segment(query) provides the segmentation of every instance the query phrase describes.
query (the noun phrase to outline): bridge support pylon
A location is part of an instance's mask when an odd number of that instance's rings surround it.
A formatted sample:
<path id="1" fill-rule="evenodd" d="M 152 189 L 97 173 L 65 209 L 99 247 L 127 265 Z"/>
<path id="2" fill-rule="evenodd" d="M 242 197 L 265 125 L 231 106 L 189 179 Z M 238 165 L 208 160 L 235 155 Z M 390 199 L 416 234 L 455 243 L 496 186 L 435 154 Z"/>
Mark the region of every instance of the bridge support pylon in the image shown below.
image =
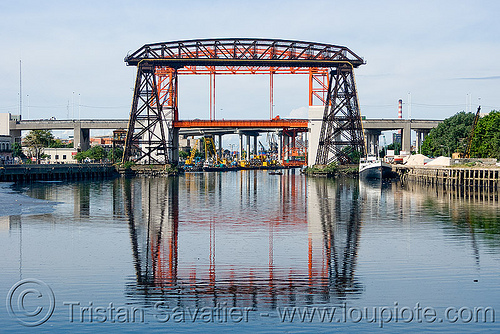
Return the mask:
<path id="1" fill-rule="evenodd" d="M 178 120 L 177 93 L 177 70 L 173 68 L 158 68 L 146 62 L 138 65 L 133 101 L 128 126 L 122 162 L 131 161 L 149 164 L 163 164 L 170 163 L 176 165 L 178 161 L 178 129 L 174 128 L 174 121 Z"/>
<path id="2" fill-rule="evenodd" d="M 336 162 L 340 164 L 354 163 L 357 157 L 365 155 L 365 145 L 362 125 L 355 82 L 353 68 L 350 64 L 345 64 L 331 70 L 330 74 L 328 87 L 327 100 L 325 104 L 318 147 L 315 162 L 316 165 L 326 165 L 332 162 Z"/>

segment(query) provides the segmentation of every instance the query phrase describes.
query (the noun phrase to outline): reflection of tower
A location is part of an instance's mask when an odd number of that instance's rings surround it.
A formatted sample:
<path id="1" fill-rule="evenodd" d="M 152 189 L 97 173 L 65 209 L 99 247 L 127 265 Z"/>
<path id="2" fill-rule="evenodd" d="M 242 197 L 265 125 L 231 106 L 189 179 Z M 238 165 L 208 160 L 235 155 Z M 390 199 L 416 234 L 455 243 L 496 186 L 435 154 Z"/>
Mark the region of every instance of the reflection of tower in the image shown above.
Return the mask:
<path id="1" fill-rule="evenodd" d="M 362 289 L 361 285 L 354 276 L 359 236 L 361 227 L 359 201 L 359 189 L 355 183 L 347 181 L 336 183 L 326 179 L 318 179 L 313 181 L 316 187 L 315 195 L 311 190 L 308 197 L 310 203 L 308 220 L 311 225 L 310 230 L 313 235 L 321 233 L 324 252 L 322 266 L 323 276 L 328 278 L 328 286 L 338 298 L 349 294 L 359 293 Z M 314 265 L 319 266 L 321 264 L 315 263 L 311 253 L 310 267 L 312 273 Z M 310 205 L 320 206 L 315 211 Z M 309 246 L 310 254 L 315 247 Z"/>
<path id="2" fill-rule="evenodd" d="M 137 274 L 128 296 L 137 302 L 162 300 L 177 305 L 215 306 L 226 303 L 234 306 L 274 308 L 280 305 L 320 302 L 360 290 L 353 276 L 359 225 L 337 219 L 357 219 L 334 214 L 329 218 L 322 219 L 316 218 L 313 224 L 307 221 L 309 202 L 313 202 L 312 214 L 318 216 L 316 193 L 308 196 L 307 179 L 291 170 L 278 177 L 270 177 L 259 171 L 243 171 L 237 174 L 227 173 L 187 174 L 179 180 L 165 179 L 145 179 L 123 180 L 125 212 L 129 219 L 130 233 Z M 179 200 L 182 204 L 182 229 L 178 229 Z M 358 208 L 353 201 L 345 199 L 341 205 Z M 345 198 L 354 191 L 347 186 Z M 263 193 L 258 187 L 266 186 L 268 191 Z M 336 186 L 331 188 L 330 192 L 335 194 Z M 317 231 L 311 234 L 313 227 Z"/>
<path id="3" fill-rule="evenodd" d="M 166 180 L 154 178 L 149 179 L 129 180 L 124 180 L 124 197 L 126 205 L 125 211 L 128 217 L 137 279 L 140 284 L 151 285 L 175 285 L 177 280 L 177 266 L 178 260 L 177 247 L 178 225 L 178 178 L 170 178 Z"/>

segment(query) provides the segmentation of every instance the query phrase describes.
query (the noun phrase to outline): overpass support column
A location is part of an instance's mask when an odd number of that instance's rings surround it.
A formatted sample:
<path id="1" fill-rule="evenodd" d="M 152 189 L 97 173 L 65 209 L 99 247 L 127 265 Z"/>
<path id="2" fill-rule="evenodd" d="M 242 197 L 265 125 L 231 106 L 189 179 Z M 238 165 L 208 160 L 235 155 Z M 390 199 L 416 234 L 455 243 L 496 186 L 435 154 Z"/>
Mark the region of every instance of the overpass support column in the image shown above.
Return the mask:
<path id="1" fill-rule="evenodd" d="M 307 162 L 308 166 L 312 166 L 315 164 L 318 147 L 320 134 L 321 129 L 324 110 L 324 106 L 309 106 L 308 113 L 308 117 L 309 121 L 308 123 L 308 127 L 310 134 L 308 138 Z"/>
<path id="2" fill-rule="evenodd" d="M 283 132 L 280 131 L 278 134 L 278 159 L 280 162 L 281 164 L 283 161 Z"/>
<path id="3" fill-rule="evenodd" d="M 80 149 L 81 151 L 85 151 L 89 149 L 90 147 L 90 130 L 88 129 L 82 129 L 80 123 L 75 123 L 74 130 L 74 148 Z"/>
<path id="4" fill-rule="evenodd" d="M 254 157 L 256 157 L 258 153 L 258 135 L 255 135 L 254 138 Z"/>
<path id="5" fill-rule="evenodd" d="M 174 164 L 177 165 L 179 161 L 179 128 L 173 128 L 171 134 L 172 132 L 172 147 L 169 153 L 169 155 L 170 153 L 169 162 Z"/>
<path id="6" fill-rule="evenodd" d="M 243 141 L 243 134 L 239 134 L 239 147 L 238 156 L 238 160 L 242 160 L 243 154 L 243 146 L 244 148 Z"/>
<path id="7" fill-rule="evenodd" d="M 425 140 L 428 135 L 430 131 L 431 130 L 426 129 L 422 131 L 423 133 L 423 137 L 422 142 L 425 141 Z"/>
<path id="8" fill-rule="evenodd" d="M 411 154 L 411 123 L 405 123 L 402 132 L 402 150 L 407 152 L 407 154 Z"/>
<path id="9" fill-rule="evenodd" d="M 246 153 L 246 161 L 250 161 L 250 155 L 251 151 L 250 142 L 250 135 L 246 135 L 247 139 L 246 137 L 246 148 L 247 146 Z"/>
<path id="10" fill-rule="evenodd" d="M 222 134 L 219 134 L 218 137 L 219 137 L 218 144 L 218 152 L 219 158 L 222 158 L 223 153 L 222 142 Z"/>
<path id="11" fill-rule="evenodd" d="M 370 155 L 377 155 L 379 150 L 379 137 L 381 133 L 381 131 L 375 130 L 366 130 L 365 132 L 367 148 L 367 153 Z"/>
<path id="12" fill-rule="evenodd" d="M 21 143 L 21 130 L 9 130 L 9 132 L 11 139 L 11 144 L 17 143 Z"/>
<path id="13" fill-rule="evenodd" d="M 417 153 L 421 153 L 421 149 L 422 145 L 430 130 L 424 129 L 420 129 L 416 130 L 416 132 L 417 136 L 416 141 L 417 148 L 416 146 L 417 152 Z"/>
<path id="14" fill-rule="evenodd" d="M 420 152 L 422 141 L 423 141 L 422 138 L 423 133 L 422 130 L 418 129 L 416 129 L 416 153 L 422 153 Z"/>

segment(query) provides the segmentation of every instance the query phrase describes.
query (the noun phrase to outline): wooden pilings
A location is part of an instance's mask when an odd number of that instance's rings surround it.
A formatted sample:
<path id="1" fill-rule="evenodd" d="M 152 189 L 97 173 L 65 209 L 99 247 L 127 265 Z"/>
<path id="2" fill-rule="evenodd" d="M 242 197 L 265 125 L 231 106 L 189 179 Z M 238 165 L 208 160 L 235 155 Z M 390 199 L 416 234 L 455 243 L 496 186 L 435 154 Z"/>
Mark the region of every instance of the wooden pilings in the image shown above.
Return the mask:
<path id="1" fill-rule="evenodd" d="M 413 183 L 441 190 L 456 192 L 461 197 L 471 197 L 487 200 L 492 199 L 498 201 L 498 191 L 500 187 L 500 168 L 462 168 L 440 167 L 395 166 L 394 168 L 403 183 Z"/>

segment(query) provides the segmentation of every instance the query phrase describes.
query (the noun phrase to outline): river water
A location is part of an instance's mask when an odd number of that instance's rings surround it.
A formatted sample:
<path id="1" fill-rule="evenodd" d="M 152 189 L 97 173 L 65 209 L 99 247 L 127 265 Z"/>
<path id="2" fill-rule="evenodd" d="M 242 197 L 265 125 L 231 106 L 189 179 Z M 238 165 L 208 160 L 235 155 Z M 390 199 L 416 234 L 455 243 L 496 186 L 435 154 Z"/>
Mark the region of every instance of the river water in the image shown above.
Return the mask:
<path id="1" fill-rule="evenodd" d="M 219 173 L 192 173 L 170 178 L 142 178 L 71 182 L 39 182 L 28 184 L 1 184 L 0 189 L 0 240 L 1 294 L 7 303 L 0 303 L 0 321 L 2 330 L 17 332 L 45 331 L 68 332 L 156 332 L 175 331 L 198 332 L 373 332 L 382 327 L 387 332 L 498 332 L 497 315 L 500 311 L 500 210 L 497 194 L 458 193 L 393 183 L 365 183 L 355 179 L 307 178 L 292 169 L 281 175 L 270 175 L 265 171 L 246 171 Z"/>

